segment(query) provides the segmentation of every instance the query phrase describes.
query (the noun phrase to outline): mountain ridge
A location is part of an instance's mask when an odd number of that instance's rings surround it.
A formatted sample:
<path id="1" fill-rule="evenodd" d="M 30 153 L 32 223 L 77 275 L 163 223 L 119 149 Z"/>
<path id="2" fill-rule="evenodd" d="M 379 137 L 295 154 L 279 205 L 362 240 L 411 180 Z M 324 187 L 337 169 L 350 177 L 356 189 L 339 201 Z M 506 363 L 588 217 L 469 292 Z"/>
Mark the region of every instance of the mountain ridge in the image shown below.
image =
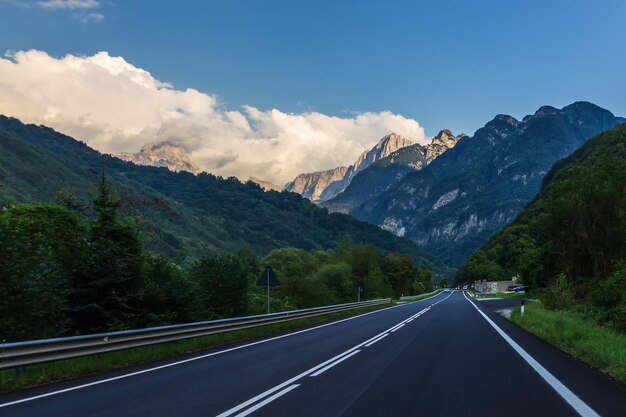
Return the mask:
<path id="1" fill-rule="evenodd" d="M 422 170 L 408 173 L 393 187 L 350 211 L 355 217 L 378 225 L 399 235 L 408 237 L 440 256 L 451 265 L 459 265 L 476 248 L 515 217 L 537 193 L 543 177 L 555 162 L 571 153 L 591 137 L 622 122 L 623 118 L 616 117 L 609 111 L 587 102 L 576 102 L 561 109 L 545 106 L 519 121 L 509 115 L 498 115 L 475 132 L 473 136 L 460 140 L 455 147 L 446 152 Z"/>
<path id="2" fill-rule="evenodd" d="M 113 155 L 119 158 L 139 165 L 143 165 L 159 167 L 165 167 L 175 172 L 184 171 L 190 172 L 194 174 L 198 174 L 202 171 L 189 156 L 184 147 L 167 142 L 163 142 L 158 144 L 147 143 L 143 145 L 138 153 L 120 152 Z"/>
<path id="3" fill-rule="evenodd" d="M 310 173 L 299 174 L 294 180 L 286 184 L 283 189 L 287 191 L 295 192 L 315 202 L 319 202 L 328 200 L 341 192 L 348 186 L 355 175 L 377 161 L 404 147 L 412 145 L 414 143 L 395 133 L 391 133 L 381 138 L 370 150 L 363 151 L 352 165 L 345 167 L 341 166 L 329 170 Z"/>
<path id="4" fill-rule="evenodd" d="M 241 182 L 233 177 L 225 179 L 206 173 L 173 172 L 164 167 L 141 166 L 98 152 L 85 144 L 45 126 L 27 125 L 14 118 L 0 116 L 0 198 L 10 199 L 20 202 L 52 202 L 61 193 L 83 201 L 93 199 L 95 184 L 104 172 L 118 192 L 127 212 L 140 222 L 146 247 L 150 250 L 169 255 L 181 262 L 208 254 L 231 252 L 247 247 L 260 256 L 266 256 L 271 250 L 290 246 L 308 250 L 324 250 L 336 246 L 345 235 L 349 235 L 355 243 L 369 243 L 377 245 L 384 253 L 397 252 L 410 254 L 416 263 L 440 272 L 447 271 L 445 265 L 414 243 L 394 236 L 378 228 L 345 215 L 332 214 L 294 193 L 280 192 L 265 192 L 255 184 Z"/>
<path id="5" fill-rule="evenodd" d="M 623 213 L 626 202 L 626 124 L 623 123 L 592 138 L 570 155 L 554 164 L 544 178 L 540 191 L 514 220 L 475 251 L 454 277 L 455 284 L 471 283 L 477 280 L 499 280 L 517 276 L 521 282 L 533 289 L 548 287 L 541 295 L 542 301 L 547 307 L 561 310 L 571 308 L 594 312 L 589 316 L 620 331 L 626 331 L 626 244 L 626 218 Z"/>
<path id="6" fill-rule="evenodd" d="M 427 145 L 413 144 L 399 149 L 372 164 L 368 167 L 355 175 L 351 182 L 343 191 L 333 198 L 320 204 L 334 212 L 348 213 L 352 209 L 387 190 L 409 173 L 421 169 L 449 149 L 453 147 L 467 135 L 461 134 L 456 136 L 448 129 L 442 129 Z"/>

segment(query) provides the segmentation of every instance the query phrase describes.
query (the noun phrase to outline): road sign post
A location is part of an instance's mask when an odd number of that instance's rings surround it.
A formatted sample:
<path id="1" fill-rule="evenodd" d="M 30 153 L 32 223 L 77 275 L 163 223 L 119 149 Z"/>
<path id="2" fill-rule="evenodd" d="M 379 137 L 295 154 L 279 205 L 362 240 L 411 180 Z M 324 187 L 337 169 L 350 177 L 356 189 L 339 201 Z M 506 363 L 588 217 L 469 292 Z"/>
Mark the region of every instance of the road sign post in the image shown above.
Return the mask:
<path id="1" fill-rule="evenodd" d="M 276 276 L 271 267 L 272 266 L 267 266 L 265 271 L 258 281 L 256 286 L 266 286 L 267 298 L 267 314 L 270 314 L 270 287 L 279 285 L 280 284 Z"/>
<path id="2" fill-rule="evenodd" d="M 269 271 L 268 269 L 266 273 L 267 277 L 267 281 L 266 285 L 267 289 L 267 314 L 270 314 L 270 294 L 269 275 Z"/>

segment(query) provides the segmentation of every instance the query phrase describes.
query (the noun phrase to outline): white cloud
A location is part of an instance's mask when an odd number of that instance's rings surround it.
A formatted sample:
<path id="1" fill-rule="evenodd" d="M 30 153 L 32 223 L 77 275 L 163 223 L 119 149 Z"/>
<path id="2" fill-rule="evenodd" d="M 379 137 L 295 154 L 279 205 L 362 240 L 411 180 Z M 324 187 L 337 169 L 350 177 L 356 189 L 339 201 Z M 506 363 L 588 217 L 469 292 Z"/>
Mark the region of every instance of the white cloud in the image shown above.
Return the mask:
<path id="1" fill-rule="evenodd" d="M 92 23 L 97 23 L 101 22 L 104 18 L 104 15 L 100 13 L 79 13 L 74 16 L 74 17 L 78 19 L 81 23 L 85 24 Z"/>
<path id="2" fill-rule="evenodd" d="M 101 22 L 104 18 L 104 14 L 96 12 L 90 12 L 90 10 L 101 8 L 102 4 L 99 0 L 0 0 L 2 2 L 18 7 L 29 9 L 60 10 L 73 11 L 72 17 L 84 24 Z"/>
<path id="3" fill-rule="evenodd" d="M 353 162 L 361 151 L 370 147 L 391 130 L 414 141 L 425 143 L 424 131 L 417 121 L 387 111 L 378 113 L 363 113 L 344 118 L 313 112 L 293 114 L 274 109 L 264 111 L 247 105 L 236 111 L 225 109 L 214 95 L 206 94 L 193 89 L 179 90 L 154 78 L 150 73 L 106 52 L 85 57 L 70 55 L 60 58 L 51 57 L 44 52 L 33 50 L 14 53 L 0 59 L 0 113 L 16 117 L 26 122 L 47 125 L 81 140 L 102 152 L 136 151 L 145 143 L 172 142 L 183 146 L 204 170 L 223 176 L 233 175 L 244 179 L 252 175 L 281 184 L 287 182 L 300 173 L 325 169 Z"/>
<path id="4" fill-rule="evenodd" d="M 36 2 L 37 6 L 47 9 L 68 9 L 70 10 L 79 9 L 83 10 L 96 8 L 100 6 L 99 1 L 93 0 L 42 0 Z"/>

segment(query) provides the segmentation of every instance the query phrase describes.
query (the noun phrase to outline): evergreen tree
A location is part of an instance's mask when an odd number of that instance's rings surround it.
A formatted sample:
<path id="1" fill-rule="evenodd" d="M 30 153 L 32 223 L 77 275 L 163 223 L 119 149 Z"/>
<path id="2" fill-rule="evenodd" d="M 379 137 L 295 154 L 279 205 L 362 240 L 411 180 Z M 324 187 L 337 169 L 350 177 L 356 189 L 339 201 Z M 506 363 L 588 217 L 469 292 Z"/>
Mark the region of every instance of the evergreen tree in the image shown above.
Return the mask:
<path id="1" fill-rule="evenodd" d="M 134 319 L 142 285 L 142 245 L 136 225 L 127 218 L 122 217 L 120 203 L 110 184 L 103 175 L 98 184 L 98 192 L 92 204 L 96 217 L 90 222 L 89 231 L 90 256 L 88 277 L 77 286 L 73 299 L 77 322 L 76 327 L 82 331 L 97 331 L 127 327 Z"/>

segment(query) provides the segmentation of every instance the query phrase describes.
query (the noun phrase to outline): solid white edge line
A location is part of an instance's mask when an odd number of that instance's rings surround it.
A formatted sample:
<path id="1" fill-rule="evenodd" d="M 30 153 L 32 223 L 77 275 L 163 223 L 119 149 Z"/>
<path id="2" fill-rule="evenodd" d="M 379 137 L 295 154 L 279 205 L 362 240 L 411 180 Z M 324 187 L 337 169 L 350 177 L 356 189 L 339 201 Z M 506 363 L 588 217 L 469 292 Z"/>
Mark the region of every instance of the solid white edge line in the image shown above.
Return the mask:
<path id="1" fill-rule="evenodd" d="M 388 336 L 389 336 L 389 333 L 387 333 L 374 340 L 365 345 L 365 347 L 369 347 L 374 344 Z"/>
<path id="2" fill-rule="evenodd" d="M 326 371 L 355 355 L 361 351 L 357 350 L 345 356 L 332 363 L 321 369 L 310 375 L 311 377 L 315 377 L 320 375 Z"/>
<path id="3" fill-rule="evenodd" d="M 130 373 L 68 388 L 55 391 L 5 403 L 0 404 L 0 408 L 6 407 L 43 398 L 77 390 L 105 383 L 127 378 L 179 365 L 217 355 L 276 340 L 319 329 L 325 327 L 337 324 L 395 308 L 410 305 L 408 302 L 407 304 L 397 305 L 375 311 L 364 313 L 359 315 L 336 321 L 278 336 L 219 351 L 167 364 Z"/>
<path id="4" fill-rule="evenodd" d="M 424 299 L 393 306 L 386 308 L 366 313 L 340 320 L 314 327 L 262 340 L 216 352 L 187 359 L 139 371 L 121 375 L 93 382 L 51 392 L 9 402 L 0 404 L 0 408 L 2 408 L 52 396 L 101 384 L 167 368 L 225 353 L 264 343 L 276 340 L 333 325 L 343 322 L 363 317 L 391 309 L 406 306 L 426 300 L 441 295 L 441 292 L 430 297 Z"/>
<path id="5" fill-rule="evenodd" d="M 295 384 L 290 386 L 275 394 L 261 402 L 241 413 L 236 415 L 235 417 L 244 417 L 250 414 L 278 398 L 286 394 L 299 386 L 299 384 Z"/>
<path id="6" fill-rule="evenodd" d="M 556 391 L 556 393 L 580 415 L 584 417 L 601 417 L 594 410 L 569 389 L 528 353 L 516 342 L 509 336 L 498 326 L 467 297 L 464 292 L 463 294 L 466 299 L 513 349 L 525 360 L 534 371 Z"/>

